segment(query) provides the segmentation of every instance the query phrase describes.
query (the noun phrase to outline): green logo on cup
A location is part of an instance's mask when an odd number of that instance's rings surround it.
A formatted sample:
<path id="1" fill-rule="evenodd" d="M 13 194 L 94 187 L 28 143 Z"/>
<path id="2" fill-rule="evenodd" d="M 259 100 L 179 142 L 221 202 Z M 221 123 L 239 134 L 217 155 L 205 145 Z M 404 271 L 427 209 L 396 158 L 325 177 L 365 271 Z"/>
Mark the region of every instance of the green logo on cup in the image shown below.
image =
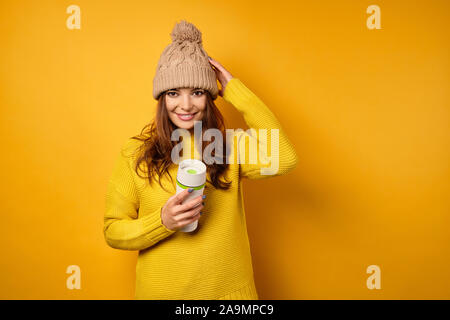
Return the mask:
<path id="1" fill-rule="evenodd" d="M 197 172 L 193 169 L 188 169 L 187 172 L 191 174 L 196 174 Z"/>

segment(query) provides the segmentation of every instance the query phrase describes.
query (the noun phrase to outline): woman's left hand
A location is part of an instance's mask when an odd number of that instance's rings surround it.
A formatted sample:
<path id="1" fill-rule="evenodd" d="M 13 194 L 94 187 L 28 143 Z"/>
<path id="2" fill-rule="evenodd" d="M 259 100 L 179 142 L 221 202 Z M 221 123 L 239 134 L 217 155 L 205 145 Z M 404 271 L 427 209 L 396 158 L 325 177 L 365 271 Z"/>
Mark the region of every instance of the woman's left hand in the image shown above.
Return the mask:
<path id="1" fill-rule="evenodd" d="M 226 70 L 219 62 L 209 57 L 209 60 L 216 74 L 216 76 L 219 81 L 221 85 L 221 89 L 219 90 L 219 94 L 222 98 L 223 97 L 224 91 L 227 84 L 233 77 L 231 73 Z"/>

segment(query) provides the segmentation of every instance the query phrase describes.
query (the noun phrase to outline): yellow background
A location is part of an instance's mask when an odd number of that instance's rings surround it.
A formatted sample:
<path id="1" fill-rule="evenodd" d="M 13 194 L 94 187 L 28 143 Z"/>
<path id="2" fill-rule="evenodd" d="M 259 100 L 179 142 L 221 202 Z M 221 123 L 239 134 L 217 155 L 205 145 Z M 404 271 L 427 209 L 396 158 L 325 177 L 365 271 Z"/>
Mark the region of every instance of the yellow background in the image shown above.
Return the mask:
<path id="1" fill-rule="evenodd" d="M 450 1 L 54 1 L 1 1 L 0 14 L 1 185 L 0 262 L 0 299 L 133 299 L 137 252 L 112 249 L 105 244 L 102 231 L 106 185 L 120 147 L 126 138 L 138 133 L 153 118 L 156 102 L 152 97 L 152 81 L 160 54 L 171 41 L 169 34 L 176 22 L 184 18 L 202 30 L 205 50 L 260 97 L 277 116 L 295 146 L 299 159 L 298 167 L 287 176 L 244 183 L 247 220 L 257 288 L 261 299 L 450 299 L 450 232 L 449 155 Z M 231 128 L 246 128 L 243 118 L 235 108 L 219 98 L 217 102 Z M 77 264 L 81 269 L 81 290 L 66 289 L 66 267 Z M 66 9 L 71 3 L 81 7 L 81 30 L 68 30 Z M 381 9 L 381 30 L 368 30 L 366 7 L 376 3 Z M 368 290 L 366 267 L 377 264 L 381 270 L 381 290 Z"/>

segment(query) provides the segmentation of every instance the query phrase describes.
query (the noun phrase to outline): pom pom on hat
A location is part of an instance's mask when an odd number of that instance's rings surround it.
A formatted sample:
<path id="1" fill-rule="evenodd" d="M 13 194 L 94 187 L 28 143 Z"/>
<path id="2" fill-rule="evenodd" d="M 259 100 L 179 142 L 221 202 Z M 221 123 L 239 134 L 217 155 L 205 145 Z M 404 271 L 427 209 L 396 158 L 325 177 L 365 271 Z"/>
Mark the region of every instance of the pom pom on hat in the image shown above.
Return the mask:
<path id="1" fill-rule="evenodd" d="M 177 23 L 170 34 L 173 42 L 178 42 L 187 41 L 196 42 L 200 44 L 202 43 L 202 35 L 200 31 L 191 23 L 188 22 L 184 20 L 180 21 L 182 22 Z"/>

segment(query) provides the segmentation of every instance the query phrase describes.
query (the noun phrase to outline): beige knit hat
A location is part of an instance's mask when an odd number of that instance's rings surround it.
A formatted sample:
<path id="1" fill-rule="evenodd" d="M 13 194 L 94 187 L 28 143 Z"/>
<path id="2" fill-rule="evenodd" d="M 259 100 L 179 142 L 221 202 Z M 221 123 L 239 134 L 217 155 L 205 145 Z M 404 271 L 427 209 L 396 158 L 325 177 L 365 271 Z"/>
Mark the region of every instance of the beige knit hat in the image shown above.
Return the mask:
<path id="1" fill-rule="evenodd" d="M 202 34 L 194 25 L 183 20 L 176 24 L 171 33 L 172 43 L 165 48 L 160 57 L 153 82 L 153 97 L 157 100 L 160 94 L 165 91 L 170 89 L 188 87 L 205 89 L 210 92 L 214 100 L 217 98 L 218 90 L 216 75 L 209 62 L 208 55 L 202 47 Z"/>

